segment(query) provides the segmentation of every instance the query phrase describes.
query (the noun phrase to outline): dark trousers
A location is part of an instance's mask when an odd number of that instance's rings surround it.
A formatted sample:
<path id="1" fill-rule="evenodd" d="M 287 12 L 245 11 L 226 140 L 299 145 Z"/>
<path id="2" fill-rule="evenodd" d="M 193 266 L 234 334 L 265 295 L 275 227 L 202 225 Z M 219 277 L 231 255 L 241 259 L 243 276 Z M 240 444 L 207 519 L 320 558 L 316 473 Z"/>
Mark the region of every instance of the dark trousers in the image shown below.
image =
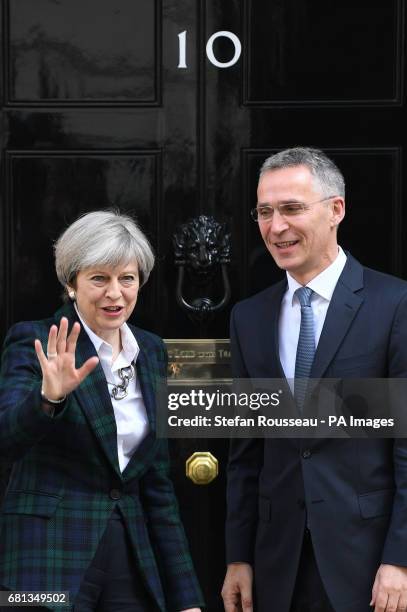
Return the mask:
<path id="1" fill-rule="evenodd" d="M 299 565 L 290 612 L 335 612 L 329 601 L 320 576 L 314 555 L 311 536 L 309 530 L 305 531 L 303 545 Z"/>
<path id="2" fill-rule="evenodd" d="M 77 596 L 74 603 L 74 612 L 156 612 L 158 609 L 142 580 L 119 510 L 115 510 L 109 520 L 108 525 L 99 545 L 92 563 L 86 571 Z"/>
<path id="3" fill-rule="evenodd" d="M 132 550 L 130 546 L 124 525 L 119 511 L 115 510 L 111 516 L 104 534 L 100 542 L 93 560 L 86 571 L 77 596 L 74 603 L 74 612 L 158 612 L 158 608 L 144 585 Z M 7 612 L 16 611 L 25 612 L 46 611 L 46 607 L 24 607 L 20 606 L 6 607 L 0 606 L 0 612 Z M 5 590 L 0 584 L 0 590 Z"/>

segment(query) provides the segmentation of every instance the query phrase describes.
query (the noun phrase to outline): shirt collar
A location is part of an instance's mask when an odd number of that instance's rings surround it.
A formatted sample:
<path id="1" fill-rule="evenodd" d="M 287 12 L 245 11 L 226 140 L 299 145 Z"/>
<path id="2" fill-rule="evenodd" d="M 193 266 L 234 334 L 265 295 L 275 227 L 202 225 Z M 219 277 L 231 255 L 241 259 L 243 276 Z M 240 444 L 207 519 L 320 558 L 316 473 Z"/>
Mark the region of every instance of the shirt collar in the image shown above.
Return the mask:
<path id="1" fill-rule="evenodd" d="M 139 346 L 136 339 L 130 329 L 126 322 L 120 328 L 122 347 L 122 352 L 126 360 L 131 363 L 136 361 L 139 351 Z M 83 327 L 95 348 L 98 355 L 100 355 L 100 352 L 107 349 L 112 354 L 112 346 L 94 332 L 91 329 L 86 323 L 82 317 L 77 307 L 77 303 L 74 303 L 74 307 Z"/>
<path id="2" fill-rule="evenodd" d="M 334 261 L 326 268 L 309 282 L 306 286 L 312 289 L 317 294 L 325 300 L 330 301 L 340 276 L 346 263 L 347 258 L 340 245 L 338 248 L 338 254 Z M 289 303 L 293 304 L 293 300 L 295 291 L 302 286 L 287 271 L 287 280 L 288 284 L 287 297 Z"/>

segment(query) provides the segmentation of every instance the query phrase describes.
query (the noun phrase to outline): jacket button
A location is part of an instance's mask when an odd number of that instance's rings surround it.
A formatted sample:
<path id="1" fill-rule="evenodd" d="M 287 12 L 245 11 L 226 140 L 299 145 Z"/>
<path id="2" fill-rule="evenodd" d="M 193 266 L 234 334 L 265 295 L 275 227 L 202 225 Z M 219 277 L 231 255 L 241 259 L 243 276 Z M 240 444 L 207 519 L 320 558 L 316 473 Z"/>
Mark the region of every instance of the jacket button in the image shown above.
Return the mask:
<path id="1" fill-rule="evenodd" d="M 111 499 L 116 501 L 120 499 L 121 497 L 121 492 L 117 489 L 112 489 L 109 495 Z"/>
<path id="2" fill-rule="evenodd" d="M 311 450 L 307 449 L 302 452 L 302 457 L 305 459 L 309 458 L 310 456 L 311 458 Z"/>

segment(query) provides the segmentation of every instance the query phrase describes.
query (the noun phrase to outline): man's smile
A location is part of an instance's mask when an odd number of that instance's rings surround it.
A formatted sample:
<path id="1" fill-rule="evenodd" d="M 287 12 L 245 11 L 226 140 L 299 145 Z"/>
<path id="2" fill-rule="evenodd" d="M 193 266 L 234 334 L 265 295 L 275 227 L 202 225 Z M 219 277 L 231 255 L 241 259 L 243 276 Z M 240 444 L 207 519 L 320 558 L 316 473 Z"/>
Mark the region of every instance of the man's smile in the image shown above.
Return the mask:
<path id="1" fill-rule="evenodd" d="M 293 240 L 291 241 L 279 242 L 275 242 L 274 245 L 278 247 L 276 248 L 284 249 L 292 246 L 298 243 L 300 241 L 298 240 Z"/>

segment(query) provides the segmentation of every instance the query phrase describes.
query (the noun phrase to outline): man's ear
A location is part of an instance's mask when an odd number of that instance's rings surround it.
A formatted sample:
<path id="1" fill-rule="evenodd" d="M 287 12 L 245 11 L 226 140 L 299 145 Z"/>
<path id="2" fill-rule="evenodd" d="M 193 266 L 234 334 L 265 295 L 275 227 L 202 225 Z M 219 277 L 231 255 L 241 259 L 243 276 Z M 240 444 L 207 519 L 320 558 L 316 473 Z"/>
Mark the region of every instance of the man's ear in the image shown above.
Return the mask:
<path id="1" fill-rule="evenodd" d="M 337 196 L 339 197 L 332 198 L 332 217 L 331 219 L 332 227 L 338 226 L 344 218 L 345 214 L 345 202 L 344 198 Z"/>

